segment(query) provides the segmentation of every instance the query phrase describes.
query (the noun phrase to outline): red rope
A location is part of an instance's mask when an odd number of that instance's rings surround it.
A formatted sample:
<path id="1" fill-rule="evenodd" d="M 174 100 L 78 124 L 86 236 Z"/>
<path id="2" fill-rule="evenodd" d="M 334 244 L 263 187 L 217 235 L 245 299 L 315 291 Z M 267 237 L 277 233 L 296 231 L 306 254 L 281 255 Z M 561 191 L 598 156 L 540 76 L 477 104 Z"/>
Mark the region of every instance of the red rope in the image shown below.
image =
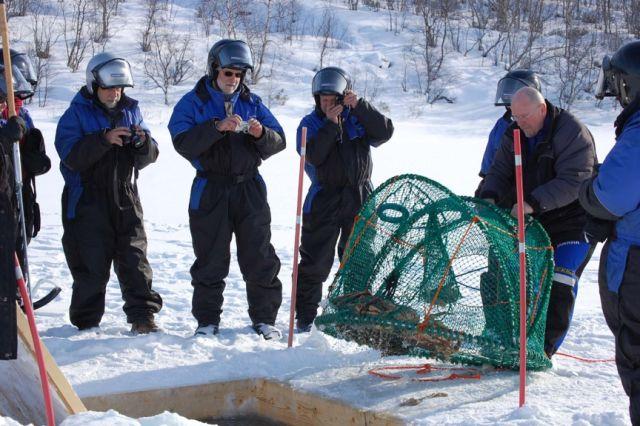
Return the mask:
<path id="1" fill-rule="evenodd" d="M 468 373 L 452 373 L 445 377 L 427 378 L 412 378 L 411 381 L 428 382 L 435 382 L 448 380 L 465 379 L 480 379 L 481 376 L 477 369 L 468 368 L 436 367 L 428 363 L 423 365 L 403 366 L 386 366 L 373 368 L 368 371 L 369 374 L 385 379 L 399 379 L 403 376 L 384 373 L 380 371 L 393 370 L 415 370 L 416 374 L 428 374 L 433 372 L 442 370 L 455 371 L 465 371 Z"/>
<path id="2" fill-rule="evenodd" d="M 583 362 L 592 363 L 604 363 L 615 362 L 615 358 L 607 359 L 595 359 L 585 358 L 578 356 L 570 354 L 559 352 L 558 352 L 554 355 L 563 356 L 569 358 L 575 359 Z"/>

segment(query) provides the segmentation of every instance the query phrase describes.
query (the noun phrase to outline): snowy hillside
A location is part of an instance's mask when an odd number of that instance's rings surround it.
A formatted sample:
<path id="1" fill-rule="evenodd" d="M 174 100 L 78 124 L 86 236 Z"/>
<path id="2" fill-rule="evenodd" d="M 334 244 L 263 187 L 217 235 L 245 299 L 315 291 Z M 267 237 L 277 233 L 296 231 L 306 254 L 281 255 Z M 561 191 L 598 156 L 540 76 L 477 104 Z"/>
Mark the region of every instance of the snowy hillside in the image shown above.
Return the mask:
<path id="1" fill-rule="evenodd" d="M 90 53 L 74 74 L 67 69 L 62 38 L 54 44 L 47 106 L 28 105 L 36 125 L 43 131 L 53 170 L 38 180 L 38 196 L 43 214 L 41 234 L 29 246 L 32 279 L 45 291 L 54 283 L 64 289 L 58 299 L 37 312 L 40 335 L 80 397 L 128 391 L 255 377 L 277 378 L 303 389 L 341 399 L 359 407 L 389 411 L 414 424 L 629 425 L 628 404 L 613 363 L 588 363 L 557 356 L 551 370 L 528 374 L 527 407 L 518 410 L 518 376 L 515 372 L 485 370 L 479 380 L 416 383 L 409 380 L 385 381 L 367 374 L 368 369 L 385 364 L 421 364 L 423 359 L 400 357 L 383 359 L 377 351 L 335 339 L 314 330 L 310 334 L 295 336 L 293 349 L 287 349 L 286 338 L 279 342 L 266 342 L 250 329 L 244 283 L 235 258 L 234 242 L 219 336 L 212 339 L 192 337 L 196 324 L 190 312 L 192 291 L 189 270 L 194 258 L 188 224 L 187 206 L 194 169 L 174 151 L 167 128 L 173 105 L 202 76 L 209 47 L 221 37 L 215 30 L 208 37 L 194 21 L 198 0 L 174 0 L 171 20 L 164 23 L 177 37 L 190 31 L 195 73 L 186 81 L 168 90 L 169 106 L 164 104 L 164 95 L 144 74 L 145 57 L 138 44 L 146 13 L 143 0 L 127 0 L 121 4 L 105 49 L 125 56 L 132 64 L 137 87 L 126 92 L 139 101 L 144 118 L 161 150 L 158 162 L 141 171 L 139 183 L 149 244 L 148 253 L 154 276 L 153 285 L 166 303 L 156 319 L 163 332 L 144 336 L 131 336 L 123 311 L 119 287 L 113 272 L 108 289 L 106 313 L 99 328 L 81 332 L 70 325 L 67 311 L 71 295 L 71 279 L 60 242 L 62 234 L 60 200 L 63 184 L 53 143 L 57 122 L 78 89 L 84 84 L 84 69 Z M 365 9 L 350 12 L 341 1 L 300 0 L 300 23 L 322 18 L 327 6 L 333 10 L 341 35 L 324 59 L 324 65 L 338 65 L 354 75 L 357 90 L 392 119 L 396 130 L 391 141 L 374 151 L 374 186 L 400 173 L 416 173 L 438 181 L 458 194 L 473 194 L 488 133 L 503 110 L 493 106 L 496 82 L 506 71 L 475 51 L 449 54 L 447 95 L 456 101 L 431 104 L 413 88 L 403 92 L 403 54 L 414 41 L 415 31 L 388 32 L 389 14 Z M 298 165 L 294 138 L 299 121 L 314 106 L 309 83 L 318 67 L 321 40 L 310 31 L 304 37 L 287 40 L 285 31 L 274 36 L 273 47 L 267 51 L 265 76 L 251 89 L 265 100 L 286 131 L 287 150 L 265 161 L 260 170 L 266 182 L 272 214 L 273 245 L 283 265 L 279 276 L 284 285 L 284 297 L 276 325 L 284 331 L 288 328 Z M 615 345 L 601 313 L 597 285 L 598 249 L 582 278 L 573 324 L 561 351 L 587 358 L 612 359 Z M 608 101 L 597 107 L 593 100 L 577 101 L 572 110 L 593 132 L 601 160 L 613 145 L 613 121 L 617 113 Z M 188 420 L 167 414 L 138 422 L 113 414 L 86 413 L 67 420 L 66 425 L 109 424 L 188 424 Z M 30 17 L 19 17 L 10 19 L 12 42 L 17 49 L 28 48 Z M 545 87 L 555 85 L 554 75 L 544 75 Z M 558 93 L 544 89 L 543 93 L 554 103 Z M 421 401 L 415 406 L 400 406 L 411 397 Z M 416 16 L 406 16 L 409 28 L 418 22 Z M 441 398 L 424 398 L 436 392 L 447 394 Z M 12 421 L 0 418 L 0 426 Z"/>

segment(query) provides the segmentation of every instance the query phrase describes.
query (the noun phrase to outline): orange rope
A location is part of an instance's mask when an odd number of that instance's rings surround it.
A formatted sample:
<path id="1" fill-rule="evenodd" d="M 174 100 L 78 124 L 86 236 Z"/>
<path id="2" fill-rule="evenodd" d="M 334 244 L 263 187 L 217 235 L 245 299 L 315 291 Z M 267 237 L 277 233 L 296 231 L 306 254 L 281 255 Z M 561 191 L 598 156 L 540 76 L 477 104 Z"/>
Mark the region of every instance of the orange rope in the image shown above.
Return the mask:
<path id="1" fill-rule="evenodd" d="M 415 370 L 416 375 L 433 373 L 435 371 L 465 371 L 468 373 L 452 373 L 445 377 L 425 378 L 412 378 L 411 381 L 428 382 L 435 382 L 448 380 L 465 379 L 480 379 L 481 375 L 478 370 L 471 368 L 438 367 L 432 365 L 427 363 L 427 364 L 407 366 L 391 366 L 377 367 L 369 370 L 368 373 L 375 376 L 385 379 L 399 379 L 403 376 L 384 373 L 380 371 L 395 370 Z"/>
<path id="2" fill-rule="evenodd" d="M 570 354 L 560 352 L 556 352 L 555 356 L 556 355 L 565 357 L 578 360 L 583 362 L 590 363 L 604 363 L 615 362 L 615 358 L 607 359 L 595 359 L 585 358 L 578 356 Z"/>
<path id="3" fill-rule="evenodd" d="M 478 222 L 479 218 L 476 216 L 474 216 L 469 224 L 456 248 L 449 261 L 447 267 L 443 276 L 440 281 L 437 289 L 426 313 L 425 314 L 425 319 L 417 326 L 419 331 L 423 332 L 427 325 L 432 310 L 448 275 L 453 263 L 456 258 L 458 253 L 468 234 L 474 224 Z"/>

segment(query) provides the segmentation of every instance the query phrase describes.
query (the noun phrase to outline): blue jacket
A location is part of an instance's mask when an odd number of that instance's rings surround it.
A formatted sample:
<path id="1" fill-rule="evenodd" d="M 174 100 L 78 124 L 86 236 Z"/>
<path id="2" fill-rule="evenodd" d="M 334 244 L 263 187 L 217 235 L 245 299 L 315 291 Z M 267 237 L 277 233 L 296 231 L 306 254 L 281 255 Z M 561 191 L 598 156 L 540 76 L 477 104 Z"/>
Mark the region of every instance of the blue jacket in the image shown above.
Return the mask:
<path id="1" fill-rule="evenodd" d="M 104 188 L 112 184 L 114 176 L 121 182 L 130 181 L 133 169 L 139 170 L 156 160 L 158 153 L 157 142 L 150 137 L 149 131 L 144 123 L 137 101 L 124 95 L 116 108 L 110 112 L 101 107 L 84 86 L 74 97 L 70 106 L 60 118 L 56 131 L 55 146 L 61 160 L 60 169 L 65 181 L 65 188 L 68 192 L 66 210 L 67 218 L 71 219 L 75 217 L 75 209 L 86 185 L 90 185 Z M 109 144 L 104 137 L 104 131 L 117 127 L 129 127 L 136 124 L 144 129 L 150 142 L 137 151 L 126 146 L 120 147 Z"/>
<path id="2" fill-rule="evenodd" d="M 224 176 L 257 175 L 257 169 L 261 162 L 272 155 L 285 149 L 286 143 L 283 129 L 275 118 L 259 97 L 251 93 L 245 85 L 229 97 L 213 87 L 209 78 L 203 77 L 190 92 L 186 93 L 175 106 L 168 125 L 175 150 L 189 161 L 198 172 L 193 183 L 190 204 L 190 208 L 197 209 L 201 195 L 208 180 L 216 176 Z M 219 132 L 214 124 L 226 118 L 225 101 L 229 103 L 233 113 L 238 115 L 245 121 L 253 117 L 263 125 L 264 131 L 259 140 L 247 133 Z"/>
<path id="3" fill-rule="evenodd" d="M 606 262 L 606 269 L 608 286 L 611 291 L 617 292 L 624 273 L 630 246 L 640 246 L 640 111 L 636 111 L 627 121 L 614 146 L 605 159 L 599 170 L 599 174 L 592 183 L 593 192 L 603 207 L 614 216 L 620 217 L 615 224 L 616 237 L 610 241 L 609 253 Z"/>
<path id="4" fill-rule="evenodd" d="M 370 191 L 370 180 L 373 166 L 369 147 L 377 147 L 388 141 L 392 137 L 394 129 L 392 121 L 378 111 L 364 99 L 360 99 L 354 109 L 344 108 L 341 125 L 336 124 L 326 118 L 318 107 L 302 119 L 297 131 L 297 150 L 300 154 L 302 128 L 307 127 L 307 144 L 305 170 L 311 181 L 310 187 L 304 205 L 304 212 L 309 213 L 316 194 L 324 187 L 342 188 L 349 186 L 360 190 L 366 186 Z M 360 205 L 368 194 L 363 192 L 360 197 Z"/>
<path id="5" fill-rule="evenodd" d="M 480 176 L 482 177 L 486 176 L 490 168 L 496 153 L 500 146 L 503 135 L 512 122 L 510 113 L 506 112 L 503 116 L 498 119 L 490 133 L 481 165 Z"/>

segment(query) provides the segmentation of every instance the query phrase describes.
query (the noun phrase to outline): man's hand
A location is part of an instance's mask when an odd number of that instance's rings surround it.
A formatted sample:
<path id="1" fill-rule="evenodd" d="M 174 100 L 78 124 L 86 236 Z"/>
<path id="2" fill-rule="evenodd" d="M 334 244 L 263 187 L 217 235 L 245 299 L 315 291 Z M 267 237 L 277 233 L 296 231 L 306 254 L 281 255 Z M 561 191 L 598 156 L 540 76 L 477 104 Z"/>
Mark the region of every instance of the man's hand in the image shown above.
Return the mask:
<path id="1" fill-rule="evenodd" d="M 249 128 L 247 132 L 255 138 L 258 139 L 263 136 L 262 135 L 264 130 L 262 125 L 261 124 L 258 120 L 254 118 L 250 118 L 248 121 Z"/>
<path id="2" fill-rule="evenodd" d="M 525 201 L 524 200 L 523 205 L 524 214 L 532 214 L 533 212 L 533 208 Z M 510 213 L 512 217 L 517 218 L 518 210 L 518 205 L 514 204 L 512 208 Z"/>
<path id="3" fill-rule="evenodd" d="M 7 121 L 5 128 L 6 135 L 9 140 L 13 142 L 21 140 L 26 132 L 26 125 L 24 121 L 21 117 L 17 116 L 11 116 Z"/>
<path id="4" fill-rule="evenodd" d="M 243 120 L 239 115 L 235 114 L 228 117 L 221 121 L 217 122 L 216 129 L 220 132 L 226 132 L 228 131 L 235 132 L 237 128 Z"/>
<path id="5" fill-rule="evenodd" d="M 357 106 L 358 100 L 357 94 L 354 91 L 348 90 L 344 92 L 344 98 L 343 102 L 345 106 L 346 106 L 353 109 Z"/>
<path id="6" fill-rule="evenodd" d="M 328 110 L 326 114 L 328 119 L 336 124 L 340 123 L 339 122 L 339 117 L 342 112 L 344 109 L 343 105 L 337 104 L 336 104 Z"/>
<path id="7" fill-rule="evenodd" d="M 117 127 L 106 132 L 104 136 L 108 143 L 112 145 L 123 146 L 123 137 L 130 137 L 130 129 L 127 127 Z"/>

